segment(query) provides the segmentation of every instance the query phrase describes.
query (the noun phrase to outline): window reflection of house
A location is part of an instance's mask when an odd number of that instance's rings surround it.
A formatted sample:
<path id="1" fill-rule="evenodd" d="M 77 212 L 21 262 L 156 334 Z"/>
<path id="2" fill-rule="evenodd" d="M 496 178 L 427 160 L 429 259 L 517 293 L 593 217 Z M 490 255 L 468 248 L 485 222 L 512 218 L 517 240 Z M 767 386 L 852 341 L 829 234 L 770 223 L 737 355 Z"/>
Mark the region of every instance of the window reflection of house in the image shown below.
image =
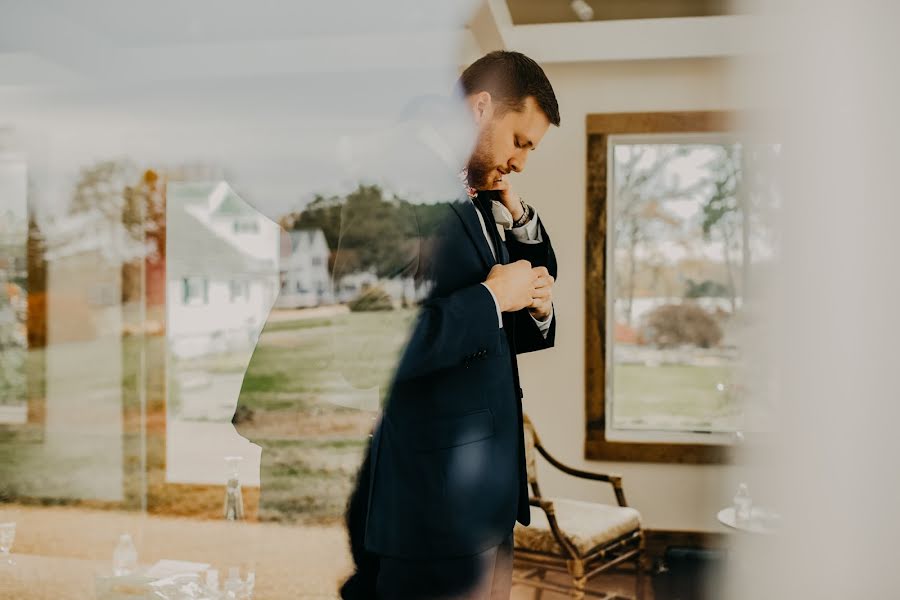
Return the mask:
<path id="1" fill-rule="evenodd" d="M 271 308 L 276 284 L 278 226 L 241 199 L 226 182 L 186 183 L 170 183 L 168 190 L 167 242 L 168 323 L 172 352 L 180 357 L 196 356 L 227 350 L 251 347 Z"/>
<path id="2" fill-rule="evenodd" d="M 284 231 L 281 236 L 280 271 L 281 292 L 275 306 L 283 308 L 311 307 L 333 302 L 333 297 L 328 266 L 329 249 L 324 233 L 321 229 Z"/>
<path id="3" fill-rule="evenodd" d="M 231 302 L 235 302 L 249 299 L 249 284 L 247 281 L 231 280 L 229 283 L 229 299 Z"/>
<path id="4" fill-rule="evenodd" d="M 280 227 L 248 204 L 226 182 L 191 182 L 169 183 L 167 190 L 166 247 L 167 315 L 170 383 L 167 389 L 166 444 L 166 479 L 168 483 L 221 484 L 222 456 L 243 456 L 242 481 L 249 485 L 258 484 L 259 451 L 237 434 L 231 424 L 246 367 L 277 293 L 279 238 Z"/>
<path id="5" fill-rule="evenodd" d="M 209 299 L 208 290 L 208 279 L 197 277 L 186 277 L 182 279 L 183 297 L 183 304 L 187 305 L 196 304 L 208 304 Z"/>

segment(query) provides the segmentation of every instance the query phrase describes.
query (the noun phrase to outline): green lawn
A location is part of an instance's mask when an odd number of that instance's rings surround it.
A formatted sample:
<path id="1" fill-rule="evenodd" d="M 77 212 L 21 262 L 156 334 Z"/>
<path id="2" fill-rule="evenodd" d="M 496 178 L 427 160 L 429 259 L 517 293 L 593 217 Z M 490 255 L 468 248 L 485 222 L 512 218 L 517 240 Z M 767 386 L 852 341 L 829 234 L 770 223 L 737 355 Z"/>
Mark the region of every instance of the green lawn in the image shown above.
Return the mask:
<path id="1" fill-rule="evenodd" d="M 408 309 L 388 312 L 350 313 L 334 317 L 274 322 L 265 326 L 245 373 L 238 403 L 251 415 L 241 432 L 262 447 L 260 517 L 278 521 L 331 522 L 340 519 L 371 430 L 371 412 L 354 407 L 354 388 L 385 387 L 390 379 L 414 312 Z M 731 418 L 736 409 L 715 385 L 732 380 L 729 367 L 618 365 L 613 373 L 617 398 L 614 417 L 626 427 L 648 428 L 661 419 L 674 419 L 697 428 L 714 427 Z M 152 410 L 165 402 L 165 338 L 151 337 L 144 340 L 125 338 L 122 346 L 124 371 L 122 384 L 126 409 L 137 409 L 139 369 L 146 364 L 147 402 Z M 22 440 L 9 436 L 0 439 L 0 463 L 14 470 L 27 468 L 42 477 L 66 479 L 74 465 L 61 462 L 29 466 Z M 176 368 L 211 373 L 240 373 L 247 360 L 247 352 L 180 362 Z M 90 372 L 73 370 L 65 376 L 68 391 L 89 400 L 101 384 Z M 50 349 L 66 363 L 92 350 L 91 342 Z M 17 477 L 18 485 L 0 485 L 0 497 L 11 498 L 28 491 L 27 478 Z M 148 464 L 163 467 L 162 444 L 148 445 Z M 177 380 L 170 371 L 169 416 L 178 405 Z M 43 350 L 30 352 L 29 361 L 40 364 Z M 41 461 L 39 452 L 30 462 Z"/>
<path id="2" fill-rule="evenodd" d="M 372 413 L 352 407 L 354 388 L 386 387 L 390 380 L 414 313 L 411 309 L 387 312 L 351 313 L 333 318 L 272 323 L 264 329 L 245 375 L 239 403 L 253 411 L 252 419 L 241 431 L 262 447 L 260 519 L 281 521 L 331 522 L 341 518 L 368 440 Z"/>
<path id="3" fill-rule="evenodd" d="M 261 480 L 260 519 L 267 520 L 297 522 L 333 522 L 341 517 L 365 449 L 367 436 L 342 438 L 318 439 L 310 437 L 295 439 L 268 439 L 263 445 L 263 454 L 260 476 Z"/>
<path id="4" fill-rule="evenodd" d="M 657 426 L 668 421 L 674 424 L 689 424 L 696 429 L 720 426 L 735 414 L 737 407 L 727 394 L 716 389 L 719 383 L 729 384 L 733 377 L 732 369 L 726 366 L 707 367 L 703 366 L 675 365 L 646 366 L 645 365 L 615 365 L 613 375 L 613 386 L 615 395 L 614 416 L 616 426 Z"/>
<path id="5" fill-rule="evenodd" d="M 313 404 L 326 404 L 332 399 L 338 399 L 349 391 L 349 383 L 358 388 L 386 387 L 390 380 L 414 313 L 409 309 L 387 312 L 351 313 L 327 319 L 314 319 L 272 323 L 264 328 L 245 374 L 240 399 L 241 404 L 254 410 L 268 411 L 288 409 L 302 410 Z"/>
<path id="6" fill-rule="evenodd" d="M 325 522 L 340 519 L 371 430 L 372 412 L 351 408 L 354 386 L 387 385 L 413 315 L 411 309 L 388 312 L 351 313 L 335 317 L 274 322 L 265 326 L 245 373 L 238 404 L 252 411 L 248 437 L 263 447 L 261 517 L 267 520 Z M 159 337 L 123 338 L 120 350 L 124 369 L 119 383 L 126 409 L 138 409 L 138 381 L 146 381 L 148 406 L 161 408 L 167 402 L 169 418 L 179 407 L 178 379 L 168 372 L 170 397 L 165 398 L 166 339 Z M 32 477 L 64 483 L 76 476 L 71 463 L 42 460 L 42 442 L 27 435 L 0 431 L 0 500 L 29 499 Z M 36 365 L 32 381 L 35 390 L 44 387 L 42 364 L 47 353 L 57 354 L 56 364 L 72 365 L 72 369 L 53 385 L 65 384 L 68 391 L 89 401 L 97 391 L 117 383 L 100 377 L 109 370 L 85 368 L 85 359 L 101 347 L 106 354 L 119 345 L 107 342 L 75 342 L 29 351 L 29 360 Z M 245 352 L 170 363 L 174 369 L 215 373 L 241 373 L 248 357 Z M 158 469 L 165 465 L 162 444 L 149 444 L 147 463 Z M 93 479 L 101 476 L 102 465 L 93 465 L 97 468 L 86 475 Z M 68 503 L 79 497 L 76 485 L 68 495 Z M 138 377 L 142 364 L 149 368 L 145 378 Z"/>

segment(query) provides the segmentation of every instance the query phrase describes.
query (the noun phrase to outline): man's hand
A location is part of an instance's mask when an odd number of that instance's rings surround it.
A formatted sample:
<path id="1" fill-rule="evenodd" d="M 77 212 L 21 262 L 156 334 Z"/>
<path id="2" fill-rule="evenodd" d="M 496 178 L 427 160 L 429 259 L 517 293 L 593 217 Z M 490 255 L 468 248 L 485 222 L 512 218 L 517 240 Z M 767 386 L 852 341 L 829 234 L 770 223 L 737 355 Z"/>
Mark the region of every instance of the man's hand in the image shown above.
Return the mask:
<path id="1" fill-rule="evenodd" d="M 523 208 L 520 198 L 511 188 L 508 180 L 509 173 L 497 179 L 491 190 L 500 191 L 500 201 L 512 215 L 513 221 L 517 221 L 523 215 Z"/>
<path id="2" fill-rule="evenodd" d="M 513 312 L 533 305 L 535 283 L 538 277 L 528 261 L 520 260 L 513 263 L 503 265 L 499 264 L 494 266 L 489 273 L 485 283 L 493 293 L 499 303 L 501 312 Z"/>
<path id="3" fill-rule="evenodd" d="M 532 269 L 535 278 L 533 283 L 534 287 L 532 294 L 533 299 L 529 307 L 529 311 L 533 317 L 541 321 L 546 319 L 552 314 L 552 289 L 555 280 L 549 273 L 546 267 L 540 266 Z"/>

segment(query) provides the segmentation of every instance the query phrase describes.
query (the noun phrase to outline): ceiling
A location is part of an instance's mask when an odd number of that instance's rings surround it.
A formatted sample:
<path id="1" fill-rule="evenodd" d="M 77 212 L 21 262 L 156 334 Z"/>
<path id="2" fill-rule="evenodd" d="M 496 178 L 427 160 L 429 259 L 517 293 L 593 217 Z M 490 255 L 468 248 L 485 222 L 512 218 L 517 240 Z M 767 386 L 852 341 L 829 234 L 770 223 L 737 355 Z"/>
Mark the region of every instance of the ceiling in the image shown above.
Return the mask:
<path id="1" fill-rule="evenodd" d="M 585 0 L 594 10 L 594 20 L 613 20 L 710 16 L 734 14 L 731 0 Z M 579 21 L 570 4 L 570 0 L 506 0 L 514 25 L 572 22 Z"/>
<path id="2" fill-rule="evenodd" d="M 595 23 L 580 24 L 569 0 L 455 0 L 451 2 L 424 2 L 420 0 L 342 0 L 328 4 L 317 0 L 255 0 L 252 4 L 235 0 L 140 0 L 124 3 L 119 0 L 44 0 L 40 2 L 0 1 L 0 86 L 66 84 L 92 80 L 109 82 L 189 81 L 314 74 L 379 74 L 403 71 L 443 76 L 492 48 L 515 48 L 545 62 L 640 59 L 721 54 L 738 26 L 720 19 L 665 19 L 669 17 L 717 17 L 725 14 L 731 0 L 585 0 L 593 7 Z M 596 27 L 613 26 L 599 40 Z M 394 85 L 403 84 L 401 76 L 394 74 Z"/>

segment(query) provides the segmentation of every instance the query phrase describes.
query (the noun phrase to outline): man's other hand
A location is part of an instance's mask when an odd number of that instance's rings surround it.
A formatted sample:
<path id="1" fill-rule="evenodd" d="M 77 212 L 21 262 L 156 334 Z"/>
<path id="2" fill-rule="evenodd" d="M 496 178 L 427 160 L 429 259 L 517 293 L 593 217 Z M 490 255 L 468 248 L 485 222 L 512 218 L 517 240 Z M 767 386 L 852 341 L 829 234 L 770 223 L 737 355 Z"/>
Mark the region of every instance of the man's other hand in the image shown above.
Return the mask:
<path id="1" fill-rule="evenodd" d="M 555 280 L 549 273 L 546 267 L 541 266 L 531 269 L 535 278 L 533 283 L 534 287 L 532 294 L 533 299 L 529 307 L 529 311 L 534 318 L 542 321 L 547 319 L 552 314 L 552 293 L 553 285 Z"/>

